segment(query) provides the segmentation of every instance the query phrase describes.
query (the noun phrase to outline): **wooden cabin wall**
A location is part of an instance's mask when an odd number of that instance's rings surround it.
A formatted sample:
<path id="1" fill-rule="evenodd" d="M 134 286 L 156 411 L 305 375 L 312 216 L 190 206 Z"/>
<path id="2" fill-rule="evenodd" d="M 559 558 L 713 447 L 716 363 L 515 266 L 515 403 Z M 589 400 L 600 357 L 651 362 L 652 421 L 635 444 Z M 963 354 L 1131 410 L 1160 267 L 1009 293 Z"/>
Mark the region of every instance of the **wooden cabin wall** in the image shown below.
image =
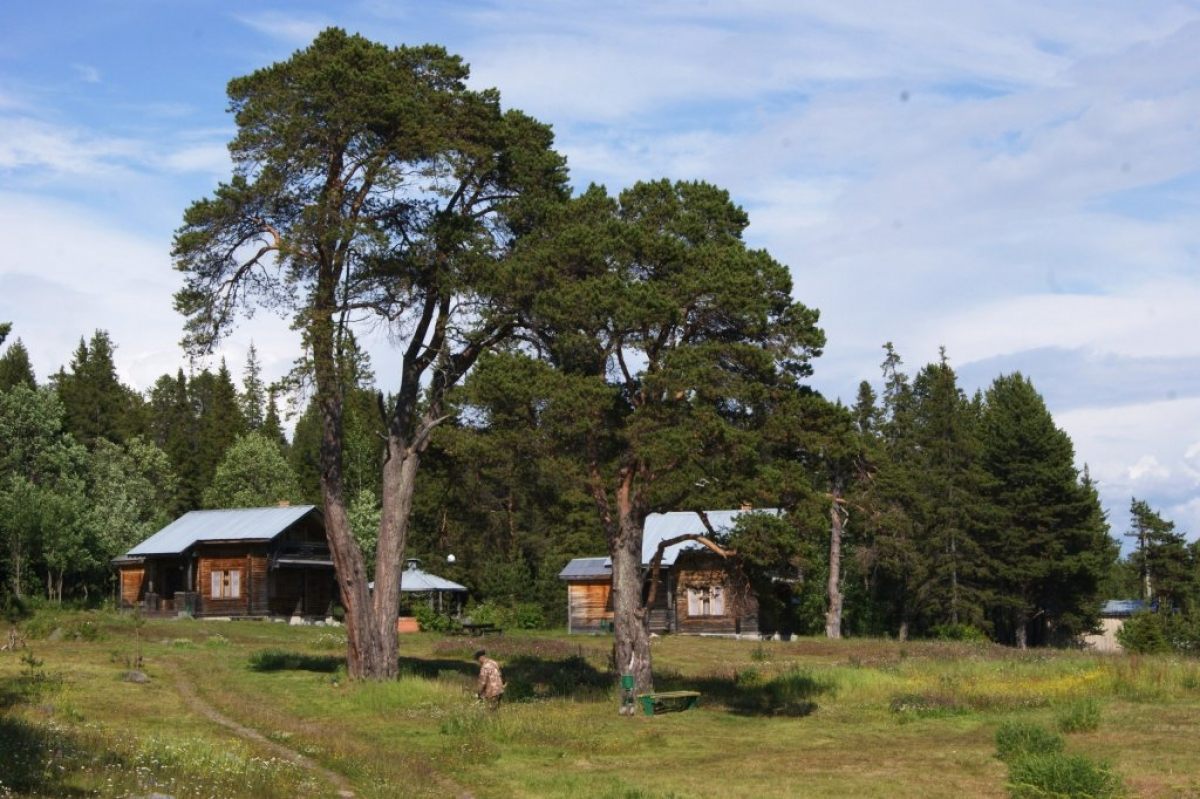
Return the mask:
<path id="1" fill-rule="evenodd" d="M 568 598 L 569 630 L 573 633 L 596 633 L 601 631 L 600 622 L 604 620 L 611 622 L 613 615 L 611 599 L 611 578 L 601 579 L 572 581 L 568 583 Z"/>
<path id="2" fill-rule="evenodd" d="M 137 605 L 142 599 L 145 588 L 145 568 L 140 564 L 136 566 L 123 566 L 119 567 L 120 579 L 120 603 L 122 608 L 131 608 Z"/>
<path id="3" fill-rule="evenodd" d="M 268 597 L 267 558 L 265 550 L 260 545 L 250 549 L 243 547 L 226 546 L 222 547 L 209 547 L 200 551 L 196 559 L 196 586 L 201 599 L 197 615 L 212 616 L 233 616 L 266 615 L 269 609 Z M 239 596 L 235 598 L 213 597 L 212 576 L 214 571 L 235 571 L 239 572 Z"/>
<path id="4" fill-rule="evenodd" d="M 754 634 L 758 632 L 758 601 L 750 586 L 734 567 L 716 556 L 705 553 L 681 553 L 674 566 L 675 574 L 674 603 L 678 632 L 706 634 Z M 689 611 L 688 589 L 709 587 L 720 586 L 724 594 L 724 612 L 720 615 L 691 615 Z"/>

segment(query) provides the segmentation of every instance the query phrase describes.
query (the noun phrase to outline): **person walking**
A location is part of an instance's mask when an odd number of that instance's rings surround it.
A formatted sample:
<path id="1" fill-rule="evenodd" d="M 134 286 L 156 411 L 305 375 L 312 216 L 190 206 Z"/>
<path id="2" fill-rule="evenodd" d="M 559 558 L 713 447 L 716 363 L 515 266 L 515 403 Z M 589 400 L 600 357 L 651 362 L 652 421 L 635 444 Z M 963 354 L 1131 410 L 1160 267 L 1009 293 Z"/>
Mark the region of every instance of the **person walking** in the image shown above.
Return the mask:
<path id="1" fill-rule="evenodd" d="M 488 657 L 485 650 L 481 649 L 475 653 L 474 658 L 480 665 L 480 669 L 477 690 L 477 696 L 488 704 L 489 709 L 496 709 L 505 690 L 505 686 L 500 668 L 496 661 Z"/>

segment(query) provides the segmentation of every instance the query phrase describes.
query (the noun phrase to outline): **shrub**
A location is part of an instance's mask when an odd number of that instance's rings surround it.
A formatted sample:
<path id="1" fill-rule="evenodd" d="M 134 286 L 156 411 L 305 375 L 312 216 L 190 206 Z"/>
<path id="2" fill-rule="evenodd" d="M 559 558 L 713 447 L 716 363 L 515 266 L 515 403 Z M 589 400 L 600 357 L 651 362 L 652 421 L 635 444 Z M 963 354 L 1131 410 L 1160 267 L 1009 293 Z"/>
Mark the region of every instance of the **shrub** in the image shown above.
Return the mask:
<path id="1" fill-rule="evenodd" d="M 1126 651 L 1141 654 L 1164 653 L 1171 651 L 1171 646 L 1164 632 L 1162 618 L 1158 613 L 1139 613 L 1126 620 L 1116 635 L 1118 641 Z"/>
<path id="2" fill-rule="evenodd" d="M 807 716 L 817 709 L 816 697 L 834 691 L 836 686 L 830 679 L 817 677 L 807 670 L 795 668 L 766 681 L 739 679 L 739 688 L 742 689 L 732 703 L 735 710 L 743 713 L 782 716 Z"/>
<path id="3" fill-rule="evenodd" d="M 330 656 L 318 656 L 280 650 L 262 650 L 250 654 L 249 663 L 251 669 L 264 672 L 287 670 L 299 670 L 332 673 L 343 665 L 344 659 L 340 657 Z"/>
<path id="4" fill-rule="evenodd" d="M 412 609 L 422 631 L 441 632 L 446 632 L 454 628 L 454 621 L 448 616 L 438 612 L 427 604 L 417 604 Z"/>
<path id="5" fill-rule="evenodd" d="M 1062 736 L 1034 723 L 1017 721 L 1003 723 L 998 729 L 996 735 L 997 757 L 1006 762 L 1011 763 L 1024 757 L 1049 755 L 1061 753 L 1065 743 Z"/>
<path id="6" fill-rule="evenodd" d="M 1090 732 L 1098 729 L 1101 721 L 1101 710 L 1098 702 L 1093 699 L 1087 699 L 1072 704 L 1059 713 L 1057 720 L 1058 729 L 1063 733 Z"/>
<path id="7" fill-rule="evenodd" d="M 1014 799 L 1048 799 L 1055 798 L 1104 799 L 1121 796 L 1123 792 L 1122 782 L 1107 764 L 1096 762 L 1083 755 L 1070 755 L 1057 752 L 1022 757 L 1011 763 L 1009 770 L 1009 794 Z"/>
<path id="8" fill-rule="evenodd" d="M 939 640 L 987 643 L 989 639 L 985 633 L 972 625 L 961 624 L 946 624 L 934 626 L 931 630 L 932 637 Z"/>
<path id="9" fill-rule="evenodd" d="M 540 629 L 546 627 L 546 620 L 544 612 L 540 606 L 532 603 L 516 603 L 510 606 L 500 604 L 489 600 L 472 607 L 468 613 L 474 623 L 494 624 L 498 627 L 510 629 Z"/>

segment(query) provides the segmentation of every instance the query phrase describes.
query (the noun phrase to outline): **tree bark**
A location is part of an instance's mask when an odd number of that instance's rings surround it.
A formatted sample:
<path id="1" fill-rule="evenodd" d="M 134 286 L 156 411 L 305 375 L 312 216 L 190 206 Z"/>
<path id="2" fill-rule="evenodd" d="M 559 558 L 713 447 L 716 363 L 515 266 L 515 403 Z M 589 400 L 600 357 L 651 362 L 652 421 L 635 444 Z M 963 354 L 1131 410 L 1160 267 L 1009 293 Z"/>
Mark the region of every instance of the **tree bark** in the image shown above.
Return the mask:
<path id="1" fill-rule="evenodd" d="M 1027 649 L 1027 631 L 1028 621 L 1023 617 L 1018 619 L 1015 631 L 1015 643 L 1017 648 L 1021 650 Z"/>
<path id="2" fill-rule="evenodd" d="M 614 628 L 614 663 L 618 674 L 633 674 L 635 693 L 648 693 L 654 691 L 649 639 L 646 623 L 646 610 L 642 604 L 641 527 L 633 530 L 622 524 L 622 529 L 612 548 Z M 622 707 L 622 712 L 632 712 L 632 708 Z"/>
<path id="3" fill-rule="evenodd" d="M 635 693 L 649 693 L 654 691 L 649 637 L 647 627 L 647 611 L 642 600 L 643 578 L 641 563 L 641 555 L 645 514 L 635 508 L 632 471 L 625 470 L 617 494 L 617 517 L 610 533 L 610 556 L 612 560 L 612 589 L 614 616 L 614 665 L 619 675 L 633 674 Z M 622 706 L 619 712 L 632 713 L 634 708 Z"/>
<path id="4" fill-rule="evenodd" d="M 829 556 L 829 571 L 827 587 L 828 603 L 826 618 L 826 638 L 841 639 L 841 628 L 843 599 L 840 584 L 840 566 L 844 517 L 839 502 L 841 498 L 840 490 L 834 489 L 830 507 L 831 533 Z"/>

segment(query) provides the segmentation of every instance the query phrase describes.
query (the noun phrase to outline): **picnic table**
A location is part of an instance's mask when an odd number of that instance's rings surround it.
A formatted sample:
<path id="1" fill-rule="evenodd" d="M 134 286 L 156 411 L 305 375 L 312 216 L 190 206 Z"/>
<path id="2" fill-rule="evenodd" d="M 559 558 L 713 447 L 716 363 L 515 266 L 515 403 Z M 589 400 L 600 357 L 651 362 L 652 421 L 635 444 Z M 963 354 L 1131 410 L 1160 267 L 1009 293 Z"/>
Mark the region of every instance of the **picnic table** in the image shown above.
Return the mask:
<path id="1" fill-rule="evenodd" d="M 701 693 L 696 691 L 672 691 L 637 695 L 642 706 L 644 714 L 650 716 L 667 712 L 688 710 L 698 706 Z"/>
<path id="2" fill-rule="evenodd" d="M 459 634 L 475 636 L 483 636 L 489 634 L 502 634 L 504 630 L 492 623 L 483 623 L 463 622 L 460 626 Z"/>

